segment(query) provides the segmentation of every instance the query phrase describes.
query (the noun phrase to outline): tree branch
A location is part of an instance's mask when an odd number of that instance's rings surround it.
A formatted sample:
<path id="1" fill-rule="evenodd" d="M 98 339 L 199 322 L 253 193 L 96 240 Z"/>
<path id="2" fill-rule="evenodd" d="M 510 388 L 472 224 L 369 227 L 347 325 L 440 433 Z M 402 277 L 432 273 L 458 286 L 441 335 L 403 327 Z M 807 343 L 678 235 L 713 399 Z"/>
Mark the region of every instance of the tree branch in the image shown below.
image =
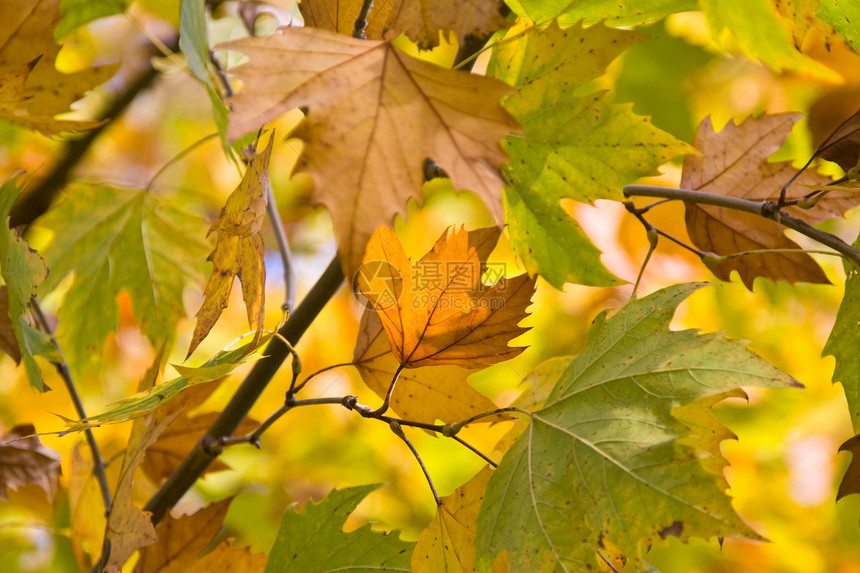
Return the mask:
<path id="1" fill-rule="evenodd" d="M 860 250 L 854 248 L 834 235 L 820 230 L 778 209 L 777 204 L 771 201 L 754 201 L 699 191 L 642 185 L 629 185 L 624 187 L 623 192 L 625 197 L 642 196 L 686 201 L 716 206 L 754 214 L 773 220 L 780 224 L 833 249 L 852 261 L 860 268 Z"/>
<path id="2" fill-rule="evenodd" d="M 179 466 L 145 506 L 144 510 L 152 513 L 152 524 L 158 525 L 168 510 L 173 507 L 202 474 L 217 456 L 217 445 L 223 439 L 232 435 L 289 354 L 287 346 L 276 336 L 265 349 L 263 358 L 257 361 L 231 400 L 209 429 Z M 279 332 L 290 344 L 295 345 L 325 305 L 339 289 L 344 279 L 339 257 L 335 257 L 304 299 Z"/>

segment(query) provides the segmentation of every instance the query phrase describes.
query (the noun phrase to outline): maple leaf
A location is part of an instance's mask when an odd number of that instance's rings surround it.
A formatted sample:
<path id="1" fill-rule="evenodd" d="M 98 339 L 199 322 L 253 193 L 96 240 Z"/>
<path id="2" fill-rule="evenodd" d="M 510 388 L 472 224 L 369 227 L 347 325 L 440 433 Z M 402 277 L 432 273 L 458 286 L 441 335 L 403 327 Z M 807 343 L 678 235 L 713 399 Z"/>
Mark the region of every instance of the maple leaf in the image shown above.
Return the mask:
<path id="1" fill-rule="evenodd" d="M 543 0 L 510 0 L 506 2 L 515 13 L 536 22 L 541 23 L 556 19 L 560 25 L 566 27 L 582 20 L 586 26 L 602 21 L 608 25 L 617 27 L 633 25 L 656 21 L 670 14 L 678 12 L 698 10 L 698 2 L 694 0 L 591 0 L 587 2 L 568 1 L 556 2 L 547 2 Z"/>
<path id="2" fill-rule="evenodd" d="M 468 482 L 459 488 L 452 494 L 443 498 L 441 505 L 437 506 L 436 515 L 432 523 L 421 533 L 412 556 L 412 573 L 470 573 L 475 571 L 475 548 L 474 543 L 477 517 L 487 483 L 493 471 L 487 466 Z"/>
<path id="3" fill-rule="evenodd" d="M 684 162 L 681 187 L 756 201 L 777 198 L 782 187 L 798 171 L 788 162 L 768 162 L 767 158 L 778 149 L 800 115 L 795 113 L 787 113 L 746 120 L 741 126 L 730 123 L 717 133 L 713 130 L 710 118 L 704 118 L 693 142 L 702 155 L 688 155 Z M 722 255 L 761 249 L 800 249 L 798 245 L 784 235 L 783 228 L 777 223 L 754 214 L 696 203 L 685 202 L 687 231 L 692 242 L 700 249 Z M 760 275 L 775 281 L 828 283 L 824 273 L 810 256 L 802 252 L 793 253 L 779 252 L 747 255 L 710 267 L 717 277 L 728 281 L 732 270 L 737 270 L 744 284 L 751 290 L 755 278 Z M 812 209 L 788 208 L 788 212 L 812 224 L 838 216 L 857 203 L 858 198 L 847 192 L 831 192 Z M 808 191 L 802 185 L 822 185 L 830 179 L 806 170 L 789 189 L 788 200 L 799 197 Z"/>
<path id="4" fill-rule="evenodd" d="M 28 326 L 23 316 L 32 295 L 36 294 L 36 288 L 48 277 L 48 268 L 39 254 L 31 250 L 25 240 L 19 236 L 17 232 L 8 228 L 9 220 L 9 213 L 21 190 L 16 176 L 5 182 L 0 189 L 0 220 L 3 228 L 0 228 L 0 276 L 6 284 L 2 287 L 2 297 L 5 308 L 0 318 L 0 329 L 3 333 L 3 339 L 9 342 L 3 345 L 11 350 L 10 354 L 18 362 L 23 361 L 31 386 L 40 391 L 48 390 L 42 379 L 41 371 L 33 356 L 36 352 L 31 346 L 25 330 Z"/>
<path id="5" fill-rule="evenodd" d="M 59 0 L 18 0 L 0 4 L 0 86 L 0 119 L 50 135 L 66 131 L 81 131 L 101 125 L 99 121 L 71 121 L 53 119 L 56 115 L 68 111 L 72 103 L 83 96 L 85 92 L 102 83 L 114 74 L 116 65 L 94 67 L 70 74 L 59 72 L 55 66 L 60 47 L 54 42 L 53 34 L 56 24 L 60 21 Z"/>
<path id="6" fill-rule="evenodd" d="M 388 228 L 379 227 L 368 244 L 363 265 L 356 278 L 358 286 L 380 318 L 396 361 L 408 368 L 443 364 L 463 365 L 472 368 L 489 365 L 512 358 L 522 352 L 525 348 L 508 346 L 509 341 L 527 330 L 517 324 L 525 317 L 535 286 L 535 280 L 523 275 L 509 279 L 502 278 L 491 288 L 481 283 L 485 258 L 497 242 L 500 232 L 497 227 L 470 231 L 446 229 L 431 250 L 412 267 L 396 234 Z"/>
<path id="7" fill-rule="evenodd" d="M 213 269 L 204 291 L 204 300 L 196 315 L 196 323 L 187 356 L 191 355 L 200 343 L 208 334 L 226 307 L 235 276 L 240 278 L 249 326 L 256 329 L 254 342 L 259 341 L 264 327 L 265 272 L 263 239 L 261 232 L 268 200 L 268 168 L 274 141 L 274 131 L 265 150 L 252 156 L 240 184 L 229 197 L 217 220 L 210 227 L 209 233 L 217 233 L 216 246 L 207 259 L 213 263 Z"/>
<path id="8" fill-rule="evenodd" d="M 522 21 L 509 31 L 495 50 L 488 68 L 489 73 L 519 88 L 519 92 L 504 99 L 502 104 L 522 123 L 525 134 L 505 137 L 503 147 L 512 159 L 503 170 L 510 184 L 505 189 L 509 238 L 513 249 L 531 275 L 539 274 L 559 290 L 567 282 L 605 286 L 619 283 L 600 263 L 600 254 L 561 202 L 569 199 L 590 203 L 597 199 L 622 199 L 621 188 L 640 177 L 656 173 L 657 167 L 677 155 L 690 151 L 690 147 L 656 128 L 646 118 L 633 114 L 631 105 L 616 105 L 606 102 L 606 91 L 584 96 L 576 91 L 603 74 L 607 66 L 626 49 L 645 38 L 643 34 L 601 26 L 560 28 L 555 24 L 540 28 Z"/>
<path id="9" fill-rule="evenodd" d="M 405 419 L 433 424 L 438 420 L 448 423 L 458 422 L 478 414 L 496 409 L 496 405 L 467 383 L 467 377 L 471 372 L 460 366 L 442 365 L 410 370 L 400 374 L 391 398 L 391 408 Z M 377 313 L 368 309 L 363 314 L 355 350 L 354 363 L 366 385 L 384 399 L 400 364 L 391 351 L 391 347 Z M 482 420 L 492 421 L 488 418 Z"/>
<path id="10" fill-rule="evenodd" d="M 206 573 L 211 571 L 262 572 L 266 563 L 265 555 L 251 552 L 247 547 L 237 550 L 231 549 L 231 540 L 224 540 L 210 551 L 204 552 L 219 532 L 232 499 L 226 499 L 205 507 L 190 515 L 176 518 L 168 514 L 158 528 L 159 538 L 157 542 L 141 549 L 139 559 L 134 569 L 134 573 Z"/>
<path id="11" fill-rule="evenodd" d="M 375 40 L 392 39 L 402 33 L 425 50 L 438 45 L 440 33 L 455 33 L 461 44 L 469 34 L 485 38 L 499 28 L 505 27 L 507 21 L 499 15 L 499 3 L 494 0 L 472 0 L 468 2 L 453 0 L 434 1 L 426 0 L 393 0 L 385 2 L 374 2 L 366 19 L 367 25 L 364 32 L 367 39 Z M 299 6 L 306 25 L 333 31 L 352 36 L 357 17 L 362 7 L 363 0 L 304 0 Z"/>
<path id="12" fill-rule="evenodd" d="M 0 499 L 7 500 L 7 489 L 16 490 L 23 485 L 34 483 L 44 490 L 51 503 L 59 487 L 60 466 L 61 460 L 59 454 L 43 445 L 36 434 L 34 426 L 30 424 L 23 424 L 14 427 L 0 438 Z"/>
<path id="13" fill-rule="evenodd" d="M 502 218 L 500 166 L 506 158 L 499 145 L 500 137 L 517 129 L 517 124 L 498 102 L 513 89 L 490 78 L 443 68 L 407 56 L 386 42 L 362 41 L 316 29 L 283 29 L 281 33 L 261 38 L 247 38 L 220 46 L 243 52 L 250 60 L 234 70 L 244 87 L 229 101 L 232 105 L 228 135 L 234 139 L 297 107 L 306 108 L 309 136 L 303 157 L 316 182 L 311 200 L 327 207 L 332 217 L 342 263 L 349 277 L 360 264 L 366 243 L 376 226 L 389 225 L 396 214 L 402 213 L 409 198 L 417 198 L 423 182 L 423 162 L 430 157 L 442 167 L 457 188 L 470 189 L 482 197 L 499 222 Z"/>
<path id="14" fill-rule="evenodd" d="M 680 284 L 631 302 L 608 319 L 605 312 L 596 317 L 581 353 L 569 363 L 544 403 L 531 415 L 531 423 L 505 455 L 489 481 L 477 523 L 476 541 L 478 569 L 486 568 L 501 551 L 506 550 L 511 571 L 580 571 L 592 564 L 601 539 L 614 543 L 630 560 L 638 560 L 638 544 L 645 538 L 657 539 L 660 532 L 679 521 L 685 536 L 709 537 L 731 535 L 756 536 L 733 511 L 722 471 L 714 473 L 715 442 L 704 436 L 717 422 L 698 418 L 691 428 L 684 423 L 691 417 L 700 416 L 713 400 L 741 386 L 796 387 L 800 384 L 747 350 L 743 344 L 723 338 L 721 334 L 698 334 L 695 330 L 671 331 L 668 327 L 678 305 L 702 284 Z M 629 508 L 621 517 L 619 508 Z"/>
<path id="15" fill-rule="evenodd" d="M 860 6 L 852 0 L 821 0 L 820 5 L 820 9 L 817 13 L 818 17 L 832 26 L 856 51 L 860 51 L 860 31 L 858 31 L 856 24 L 860 19 Z"/>
<path id="16" fill-rule="evenodd" d="M 409 570 L 409 560 L 414 544 L 398 539 L 396 534 L 382 534 L 374 532 L 368 523 L 349 533 L 342 531 L 343 524 L 362 499 L 380 486 L 367 485 L 331 491 L 319 504 L 308 503 L 299 514 L 293 506 L 284 512 L 276 539 L 269 554 L 266 573 L 320 573 L 338 571 L 404 572 Z"/>

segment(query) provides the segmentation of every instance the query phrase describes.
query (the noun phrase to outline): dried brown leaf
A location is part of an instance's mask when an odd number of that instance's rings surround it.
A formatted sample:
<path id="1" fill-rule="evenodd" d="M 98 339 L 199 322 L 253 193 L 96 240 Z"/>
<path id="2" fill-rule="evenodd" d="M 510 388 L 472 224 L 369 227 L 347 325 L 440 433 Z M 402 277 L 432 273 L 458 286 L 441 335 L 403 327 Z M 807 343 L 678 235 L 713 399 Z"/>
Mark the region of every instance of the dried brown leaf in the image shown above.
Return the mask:
<path id="1" fill-rule="evenodd" d="M 685 157 L 681 187 L 756 201 L 776 200 L 782 187 L 798 171 L 788 162 L 768 162 L 767 158 L 779 148 L 800 115 L 793 112 L 750 119 L 739 125 L 730 122 L 719 132 L 714 131 L 709 116 L 700 125 L 693 144 L 702 154 Z M 729 209 L 687 202 L 686 207 L 686 224 L 691 241 L 700 249 L 723 255 L 752 250 L 771 249 L 799 249 L 798 245 L 787 238 L 779 224 L 760 216 Z M 755 277 L 762 276 L 775 281 L 826 283 L 827 279 L 822 270 L 808 254 L 783 252 L 742 256 L 712 267 L 713 274 L 728 281 L 732 270 L 737 270 L 744 284 L 751 290 Z M 847 192 L 833 192 L 808 211 L 790 207 L 792 214 L 812 224 L 840 215 L 858 201 Z M 822 185 L 830 180 L 809 170 L 801 174 L 789 191 L 788 199 L 798 198 L 808 191 L 803 185 Z"/>
<path id="2" fill-rule="evenodd" d="M 423 48 L 431 48 L 439 44 L 440 32 L 447 36 L 449 32 L 454 32 L 461 43 L 468 34 L 485 37 L 506 25 L 506 20 L 499 15 L 499 3 L 495 0 L 473 0 L 466 2 L 455 0 L 430 1 L 426 0 L 389 0 L 374 2 L 367 17 L 367 25 L 364 32 L 367 39 L 376 40 L 392 39 L 402 33 Z M 302 0 L 300 7 L 306 25 L 345 34 L 352 35 L 363 0 Z"/>
<path id="3" fill-rule="evenodd" d="M 397 362 L 409 368 L 434 365 L 452 364 L 473 368 L 489 365 L 512 358 L 525 348 L 508 346 L 508 342 L 528 330 L 517 324 L 526 317 L 536 282 L 525 274 L 510 279 L 502 278 L 492 288 L 482 284 L 481 279 L 485 264 L 482 254 L 492 250 L 500 234 L 497 228 L 481 229 L 469 232 L 451 229 L 442 234 L 432 249 L 413 266 L 409 261 L 399 240 L 392 230 L 380 226 L 369 242 L 362 267 L 356 277 L 357 284 L 381 320 Z"/>
<path id="4" fill-rule="evenodd" d="M 812 157 L 820 157 L 838 164 L 846 172 L 856 167 L 860 158 L 860 111 L 858 111 L 839 126 L 816 150 Z"/>
<path id="5" fill-rule="evenodd" d="M 229 197 L 218 218 L 210 228 L 209 233 L 217 233 L 217 241 L 214 249 L 207 259 L 213 263 L 213 269 L 204 291 L 204 301 L 197 313 L 195 328 L 187 355 L 190 356 L 200 343 L 208 334 L 226 307 L 235 277 L 238 276 L 241 283 L 249 326 L 256 329 L 255 342 L 262 336 L 264 313 L 265 277 L 264 248 L 261 230 L 266 211 L 268 195 L 268 169 L 274 138 L 273 131 L 266 149 L 259 153 L 255 153 L 248 163 L 247 169 L 240 184 Z"/>
<path id="6" fill-rule="evenodd" d="M 477 414 L 494 410 L 497 406 L 467 383 L 467 377 L 471 372 L 459 366 L 443 365 L 409 370 L 402 372 L 391 397 L 391 408 L 405 419 L 432 424 L 439 420 L 448 423 L 461 421 Z M 359 338 L 355 350 L 354 363 L 365 383 L 381 397 L 385 397 L 392 380 L 399 366 L 399 362 L 394 356 L 377 313 L 367 309 L 362 317 Z M 498 421 L 498 418 L 486 418 L 487 421 Z"/>
<path id="7" fill-rule="evenodd" d="M 9 308 L 8 291 L 6 285 L 0 286 L 0 350 L 11 357 L 19 364 L 21 360 L 21 352 L 9 314 Z"/>
<path id="8" fill-rule="evenodd" d="M 408 200 L 420 196 L 425 158 L 435 159 L 457 187 L 470 189 L 482 197 L 499 222 L 503 219 L 501 198 L 502 180 L 498 170 L 506 158 L 499 144 L 501 137 L 517 129 L 516 121 L 499 105 L 500 98 L 514 90 L 498 80 L 443 68 L 402 54 L 387 42 L 361 41 L 318 29 L 283 29 L 281 33 L 261 38 L 247 38 L 223 45 L 248 55 L 249 62 L 234 69 L 244 86 L 230 101 L 232 109 L 228 134 L 234 139 L 299 106 L 307 110 L 308 140 L 303 157 L 315 179 L 313 202 L 326 206 L 332 216 L 342 262 L 349 277 L 359 265 L 367 242 L 375 227 L 390 224 L 396 214 L 402 213 Z"/>
<path id="9" fill-rule="evenodd" d="M 49 501 L 53 500 L 58 488 L 60 471 L 60 456 L 53 450 L 43 445 L 38 437 L 32 424 L 22 424 L 14 427 L 0 439 L 0 499 L 7 500 L 7 490 L 16 490 L 27 484 L 36 484 L 46 492 Z"/>
<path id="10" fill-rule="evenodd" d="M 839 485 L 836 499 L 838 500 L 848 495 L 860 493 L 860 434 L 849 439 L 839 447 L 839 451 L 851 452 L 852 457 L 851 461 Z"/>
<path id="11" fill-rule="evenodd" d="M 89 68 L 70 74 L 59 72 L 55 66 L 60 47 L 53 40 L 54 29 L 62 17 L 59 11 L 60 0 L 18 0 L 0 3 L 0 87 L 0 119 L 48 134 L 90 129 L 101 124 L 97 121 L 71 121 L 53 119 L 58 114 L 67 112 L 73 102 L 81 98 L 85 92 L 102 83 L 112 76 L 117 69 L 114 65 Z"/>

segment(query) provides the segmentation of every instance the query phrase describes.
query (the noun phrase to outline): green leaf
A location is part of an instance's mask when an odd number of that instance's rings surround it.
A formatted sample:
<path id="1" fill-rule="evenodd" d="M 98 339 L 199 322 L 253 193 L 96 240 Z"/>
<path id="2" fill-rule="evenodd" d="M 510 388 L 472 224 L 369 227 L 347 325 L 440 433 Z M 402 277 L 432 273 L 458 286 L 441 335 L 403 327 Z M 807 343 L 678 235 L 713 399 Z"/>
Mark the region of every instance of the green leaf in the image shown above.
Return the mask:
<path id="1" fill-rule="evenodd" d="M 288 508 L 283 515 L 277 538 L 270 552 L 265 573 L 288 572 L 302 573 L 343 572 L 408 572 L 414 543 L 400 541 L 396 533 L 384 534 L 373 532 L 368 524 L 348 533 L 343 532 L 343 526 L 347 518 L 365 496 L 380 486 L 368 485 L 333 491 L 318 504 L 308 503 L 302 512 L 296 512 L 294 508 Z"/>
<path id="2" fill-rule="evenodd" d="M 107 335 L 116 328 L 118 317 L 117 295 L 125 290 L 130 296 L 134 318 L 141 330 L 156 346 L 173 337 L 176 322 L 185 315 L 182 297 L 185 285 L 200 274 L 199 266 L 209 247 L 200 239 L 206 234 L 206 225 L 198 217 L 176 209 L 152 194 L 140 190 L 127 191 L 106 187 L 79 186 L 65 195 L 64 199 L 39 220 L 38 224 L 53 230 L 56 236 L 44 253 L 52 274 L 40 289 L 42 293 L 51 291 L 69 274 L 74 273 L 74 279 L 65 295 L 60 312 L 61 319 L 57 335 L 70 363 L 79 369 L 86 357 L 102 346 Z"/>
<path id="3" fill-rule="evenodd" d="M 860 22 L 860 5 L 854 0 L 821 0 L 821 7 L 817 16 L 832 26 L 856 51 L 860 52 L 860 28 L 858 28 L 858 22 Z"/>
<path id="4" fill-rule="evenodd" d="M 752 58 L 758 58 L 777 71 L 786 70 L 816 74 L 820 77 L 836 80 L 839 76 L 821 64 L 807 57 L 796 49 L 790 29 L 778 14 L 771 0 L 700 0 L 702 9 L 705 12 L 712 36 L 717 39 L 722 38 L 724 30 L 730 30 L 742 51 Z"/>
<path id="5" fill-rule="evenodd" d="M 509 183 L 505 195 L 508 206 L 509 237 L 514 250 L 530 274 L 538 273 L 558 289 L 566 282 L 577 282 L 594 286 L 617 284 L 618 280 L 602 267 L 599 253 L 561 204 L 564 198 L 590 203 L 596 199 L 622 199 L 621 187 L 643 176 L 656 173 L 657 167 L 677 155 L 689 152 L 690 147 L 656 128 L 645 118 L 633 114 L 631 105 L 613 105 L 605 102 L 605 91 L 582 96 L 579 89 L 604 73 L 606 66 L 628 47 L 644 39 L 642 34 L 596 25 L 586 29 L 576 26 L 563 30 L 554 24 L 543 29 L 527 28 L 521 23 L 506 34 L 511 41 L 499 45 L 490 63 L 489 72 L 521 89 L 518 93 L 506 98 L 503 105 L 522 123 L 525 135 L 505 137 L 502 145 L 512 160 L 504 169 Z"/>
<path id="6" fill-rule="evenodd" d="M 180 48 L 185 55 L 190 69 L 205 85 L 212 86 L 208 70 L 209 52 L 209 45 L 206 21 L 205 0 L 182 0 L 180 15 Z"/>
<path id="7" fill-rule="evenodd" d="M 49 390 L 42 380 L 40 369 L 27 342 L 23 328 L 25 322 L 22 318 L 30 299 L 36 292 L 38 285 L 46 279 L 48 272 L 45 262 L 36 252 L 31 250 L 24 239 L 18 236 L 17 232 L 8 228 L 10 210 L 20 193 L 22 185 L 17 184 L 19 175 L 15 175 L 4 183 L 0 189 L 0 219 L 3 223 L 3 227 L 0 231 L 0 275 L 5 283 L 8 300 L 8 315 L 2 319 L 10 322 L 20 350 L 20 358 L 23 363 L 31 385 L 39 391 Z"/>
<path id="8" fill-rule="evenodd" d="M 579 571 L 595 564 L 595 551 L 604 538 L 617 546 L 629 559 L 638 560 L 638 543 L 645 538 L 657 540 L 666 527 L 681 528 L 681 536 L 709 537 L 731 535 L 756 536 L 733 511 L 720 468 L 726 463 L 707 434 L 717 423 L 701 416 L 714 399 L 743 385 L 777 388 L 798 386 L 794 380 L 748 351 L 741 343 L 726 340 L 719 334 L 697 334 L 695 330 L 670 331 L 668 327 L 677 306 L 702 284 L 680 284 L 627 304 L 613 316 L 599 315 L 592 326 L 581 354 L 572 360 L 543 405 L 531 415 L 531 424 L 505 455 L 489 483 L 478 520 L 477 547 L 480 570 L 487 571 L 495 556 L 506 549 L 511 571 Z M 682 422 L 697 418 L 689 427 Z"/>
<path id="9" fill-rule="evenodd" d="M 656 21 L 672 13 L 697 10 L 698 6 L 697 0 L 591 0 L 587 2 L 567 0 L 508 0 L 507 3 L 515 13 L 536 22 L 546 22 L 557 17 L 560 25 L 565 26 L 573 24 L 581 20 L 587 25 L 602 21 L 606 25 L 619 27 Z"/>
<path id="10" fill-rule="evenodd" d="M 860 434 L 860 327 L 860 274 L 853 265 L 848 268 L 844 295 L 832 331 L 822 352 L 823 356 L 833 355 L 836 363 L 832 379 L 833 383 L 841 382 L 846 396 L 848 408 L 855 434 Z M 855 248 L 860 247 L 860 240 L 854 243 Z"/>
<path id="11" fill-rule="evenodd" d="M 132 0 L 61 0 L 59 9 L 63 17 L 54 30 L 54 40 L 58 41 L 76 29 L 95 20 L 125 12 Z"/>

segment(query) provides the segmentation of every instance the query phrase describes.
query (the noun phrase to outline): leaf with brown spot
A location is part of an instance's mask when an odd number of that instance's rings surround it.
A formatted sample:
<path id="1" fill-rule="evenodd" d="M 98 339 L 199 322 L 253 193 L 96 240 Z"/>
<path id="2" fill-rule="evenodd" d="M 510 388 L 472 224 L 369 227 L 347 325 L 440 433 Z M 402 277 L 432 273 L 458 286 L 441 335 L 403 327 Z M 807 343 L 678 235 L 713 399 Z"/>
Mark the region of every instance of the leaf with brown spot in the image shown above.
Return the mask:
<path id="1" fill-rule="evenodd" d="M 730 122 L 719 132 L 714 132 L 709 116 L 700 125 L 693 144 L 702 155 L 688 155 L 684 162 L 681 187 L 755 201 L 776 200 L 782 187 L 798 171 L 788 162 L 768 162 L 767 158 L 780 147 L 800 114 L 787 113 L 750 119 L 739 125 Z M 784 235 L 784 228 L 775 222 L 756 215 L 719 207 L 686 202 L 686 226 L 692 242 L 700 249 L 722 255 L 761 249 L 800 249 L 798 245 Z M 737 270 L 744 284 L 752 290 L 754 278 L 761 276 L 775 281 L 824 283 L 828 282 L 824 272 L 807 253 L 780 253 L 748 254 L 709 268 L 721 279 L 728 281 L 732 270 Z M 832 192 L 811 209 L 788 208 L 788 213 L 813 224 L 838 216 L 857 203 L 857 198 L 846 192 Z M 800 175 L 787 198 L 794 199 L 806 193 L 805 185 L 822 185 L 830 180 L 808 170 Z"/>
<path id="2" fill-rule="evenodd" d="M 114 65 L 95 67 L 69 74 L 56 70 L 56 59 L 61 47 L 53 39 L 54 28 L 61 18 L 59 7 L 60 0 L 17 0 L 0 3 L 0 119 L 50 135 L 66 131 L 80 131 L 96 127 L 103 122 L 59 120 L 53 116 L 69 111 L 71 104 L 82 97 L 86 92 L 110 78 L 118 67 Z"/>
<path id="3" fill-rule="evenodd" d="M 159 537 L 158 542 L 142 549 L 134 573 L 208 573 L 212 571 L 249 572 L 261 572 L 265 568 L 266 555 L 253 553 L 247 548 L 232 550 L 230 540 L 224 540 L 211 551 L 201 556 L 203 552 L 219 532 L 228 509 L 231 499 L 227 499 L 203 508 L 191 515 L 174 518 L 168 515 L 158 529 Z"/>
<path id="4" fill-rule="evenodd" d="M 15 490 L 27 484 L 36 484 L 44 490 L 49 500 L 53 500 L 59 486 L 60 464 L 60 456 L 53 450 L 43 445 L 36 433 L 34 426 L 30 424 L 22 424 L 14 427 L 0 439 L 0 499 L 7 500 L 7 490 Z"/>
<path id="5" fill-rule="evenodd" d="M 502 278 L 491 288 L 480 282 L 485 268 L 486 253 L 493 249 L 501 232 L 496 227 L 470 231 L 450 229 L 444 232 L 430 251 L 413 266 L 409 261 L 396 234 L 388 228 L 379 227 L 369 242 L 362 267 L 356 278 L 358 286 L 380 318 L 389 340 L 393 354 L 398 363 L 408 368 L 436 365 L 486 366 L 510 359 L 522 352 L 524 347 L 509 347 L 507 342 L 527 331 L 517 324 L 527 316 L 526 309 L 530 304 L 536 281 L 524 274 L 510 279 Z"/>
<path id="6" fill-rule="evenodd" d="M 401 373 L 391 398 L 391 408 L 405 419 L 433 424 L 438 420 L 448 423 L 459 422 L 477 414 L 497 409 L 496 405 L 467 383 L 467 378 L 471 371 L 456 365 L 441 365 L 409 370 Z M 366 310 L 362 317 L 359 338 L 356 344 L 354 363 L 365 383 L 381 397 L 385 397 L 392 380 L 400 364 L 392 353 L 390 344 L 377 314 L 371 310 Z M 489 422 L 499 420 L 495 417 L 480 420 Z"/>
<path id="7" fill-rule="evenodd" d="M 374 2 L 367 17 L 364 32 L 367 39 L 375 40 L 392 39 L 402 33 L 425 50 L 439 45 L 440 32 L 447 36 L 454 32 L 461 43 L 469 33 L 484 38 L 506 25 L 506 20 L 499 14 L 499 3 L 495 0 L 473 0 L 466 2 L 455 0 L 430 1 L 426 0 L 392 0 Z M 305 25 L 337 32 L 351 36 L 355 27 L 355 22 L 364 0 L 303 0 L 299 6 L 305 21 Z"/>
<path id="8" fill-rule="evenodd" d="M 474 543 L 477 518 L 487 484 L 493 471 L 489 466 L 485 466 L 477 475 L 450 495 L 442 499 L 442 504 L 437 507 L 436 515 L 432 523 L 421 533 L 412 556 L 412 573 L 465 573 L 475 571 L 475 548 Z"/>
<path id="9" fill-rule="evenodd" d="M 249 325 L 257 331 L 253 342 L 259 341 L 263 331 L 265 282 L 264 248 L 261 230 L 267 207 L 269 178 L 268 169 L 274 138 L 272 131 L 267 148 L 259 153 L 255 153 L 248 163 L 247 169 L 240 184 L 229 197 L 219 217 L 210 228 L 209 233 L 217 233 L 216 246 L 208 258 L 213 264 L 212 274 L 204 290 L 204 301 L 196 316 L 197 320 L 187 356 L 191 355 L 200 343 L 208 334 L 226 307 L 235 277 L 239 277 Z"/>
<path id="10" fill-rule="evenodd" d="M 232 140 L 299 106 L 307 110 L 307 146 L 302 156 L 315 179 L 313 201 L 331 211 L 341 261 L 349 277 L 360 264 L 367 241 L 376 227 L 390 224 L 396 214 L 404 212 L 407 201 L 420 196 L 425 158 L 432 158 L 450 177 L 456 187 L 477 192 L 498 221 L 502 221 L 502 180 L 498 170 L 507 158 L 499 145 L 500 138 L 518 129 L 516 121 L 500 106 L 499 99 L 514 90 L 498 80 L 443 68 L 405 55 L 387 42 L 361 41 L 318 29 L 283 29 L 280 34 L 239 40 L 220 46 L 242 52 L 250 59 L 233 73 L 244 85 L 230 101 L 232 107 L 228 135 Z"/>

